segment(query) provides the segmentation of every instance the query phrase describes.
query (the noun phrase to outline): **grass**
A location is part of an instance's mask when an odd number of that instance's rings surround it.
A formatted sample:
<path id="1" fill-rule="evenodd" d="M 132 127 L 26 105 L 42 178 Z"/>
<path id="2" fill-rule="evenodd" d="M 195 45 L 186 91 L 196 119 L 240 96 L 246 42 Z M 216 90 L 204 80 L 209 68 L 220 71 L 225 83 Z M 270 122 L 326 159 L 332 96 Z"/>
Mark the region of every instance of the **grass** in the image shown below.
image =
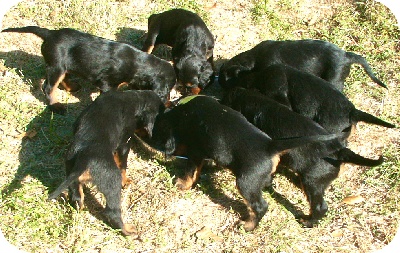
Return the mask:
<path id="1" fill-rule="evenodd" d="M 326 200 L 330 208 L 326 218 L 314 229 L 303 229 L 295 219 L 296 214 L 308 212 L 308 205 L 303 194 L 281 175 L 274 178 L 274 192 L 265 192 L 264 197 L 269 204 L 269 209 L 258 229 L 251 233 L 245 232 L 235 224 L 247 211 L 236 189 L 233 174 L 209 163 L 196 188 L 181 193 L 172 185 L 185 161 L 166 160 L 159 154 L 155 155 L 138 143 L 130 153 L 128 174 L 135 182 L 122 192 L 123 219 L 137 227 L 139 238 L 125 238 L 98 219 L 104 200 L 93 186 L 86 187 L 86 209 L 77 213 L 63 198 L 55 202 L 46 201 L 47 196 L 64 178 L 64 154 L 72 135 L 72 123 L 82 110 L 98 94 L 89 84 L 73 95 L 60 90 L 59 98 L 68 105 L 67 116 L 54 115 L 46 109 L 45 99 L 39 87 L 46 71 L 40 51 L 41 39 L 29 34 L 0 34 L 0 228 L 8 240 L 19 248 L 29 252 L 372 252 L 385 246 L 392 240 L 398 228 L 400 215 L 398 195 L 400 191 L 399 130 L 360 124 L 349 144 L 351 149 L 367 157 L 385 156 L 385 164 L 372 168 L 347 165 L 339 177 L 326 192 Z M 226 60 L 266 39 L 299 39 L 310 38 L 328 40 L 347 50 L 356 52 L 364 56 L 382 81 L 389 86 L 388 92 L 370 81 L 361 68 L 354 66 L 346 82 L 345 93 L 356 107 L 396 124 L 400 125 L 399 102 L 400 93 L 399 82 L 399 30 L 394 24 L 394 17 L 386 7 L 374 1 L 358 1 L 340 0 L 327 4 L 307 0 L 217 1 L 215 8 L 213 1 L 168 0 L 154 1 L 105 0 L 95 1 L 71 0 L 62 1 L 28 0 L 22 2 L 7 13 L 3 20 L 3 27 L 35 25 L 51 28 L 71 27 L 103 37 L 129 43 L 140 48 L 143 43 L 148 15 L 176 7 L 182 7 L 196 12 L 204 19 L 216 38 L 214 54 L 217 68 Z M 341 203 L 346 196 L 361 196 L 364 201 L 351 205 Z M 156 51 L 157 56 L 170 58 L 170 49 L 163 47 Z M 210 92 L 219 92 L 215 86 Z"/>

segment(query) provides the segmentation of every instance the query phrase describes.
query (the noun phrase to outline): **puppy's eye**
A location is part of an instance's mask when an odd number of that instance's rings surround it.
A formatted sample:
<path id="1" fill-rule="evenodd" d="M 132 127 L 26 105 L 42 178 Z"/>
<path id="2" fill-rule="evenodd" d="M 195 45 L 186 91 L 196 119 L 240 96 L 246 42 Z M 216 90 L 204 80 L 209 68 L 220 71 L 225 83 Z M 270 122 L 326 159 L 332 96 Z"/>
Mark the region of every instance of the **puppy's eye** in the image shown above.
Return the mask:
<path id="1" fill-rule="evenodd" d="M 200 71 L 203 72 L 205 71 L 205 66 L 203 64 L 200 68 Z"/>

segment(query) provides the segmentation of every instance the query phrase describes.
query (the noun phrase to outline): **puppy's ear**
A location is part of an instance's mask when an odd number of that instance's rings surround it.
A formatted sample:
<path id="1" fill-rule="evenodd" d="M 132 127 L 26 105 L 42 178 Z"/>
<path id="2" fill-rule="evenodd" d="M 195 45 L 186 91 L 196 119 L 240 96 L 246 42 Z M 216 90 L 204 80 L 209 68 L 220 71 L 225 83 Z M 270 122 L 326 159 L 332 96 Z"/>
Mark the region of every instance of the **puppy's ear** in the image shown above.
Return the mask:
<path id="1" fill-rule="evenodd" d="M 181 60 L 177 62 L 178 61 L 173 61 L 176 62 L 175 67 L 176 69 L 181 70 L 182 69 L 184 60 L 181 59 Z"/>
<path id="2" fill-rule="evenodd" d="M 165 147 L 165 153 L 168 155 L 172 155 L 175 151 L 176 147 L 176 143 L 175 139 L 172 134 L 171 132 L 170 136 L 167 141 Z"/>

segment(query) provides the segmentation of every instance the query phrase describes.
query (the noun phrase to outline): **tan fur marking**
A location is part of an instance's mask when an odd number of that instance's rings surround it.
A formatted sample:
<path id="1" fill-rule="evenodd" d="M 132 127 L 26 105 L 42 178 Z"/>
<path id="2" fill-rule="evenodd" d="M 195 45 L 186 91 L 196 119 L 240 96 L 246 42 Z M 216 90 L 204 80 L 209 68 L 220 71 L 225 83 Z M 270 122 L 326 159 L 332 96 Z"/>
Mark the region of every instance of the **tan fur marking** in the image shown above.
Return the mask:
<path id="1" fill-rule="evenodd" d="M 204 162 L 204 159 L 198 167 L 196 167 L 196 169 L 193 174 L 193 178 L 192 179 L 193 183 L 198 181 L 198 180 L 200 176 L 201 172 Z"/>
<path id="2" fill-rule="evenodd" d="M 129 84 L 128 82 L 123 82 L 119 84 L 117 88 L 120 89 L 120 88 Z"/>
<path id="3" fill-rule="evenodd" d="M 122 182 L 122 186 L 123 188 L 132 183 L 132 180 L 128 177 L 127 177 L 126 173 L 126 169 L 122 168 L 121 170 Z"/>
<path id="4" fill-rule="evenodd" d="M 114 152 L 113 155 L 114 160 L 118 168 L 121 169 L 122 165 L 122 163 L 118 154 L 118 152 Z"/>
<path id="5" fill-rule="evenodd" d="M 80 196 L 80 200 L 78 204 L 79 205 L 79 209 L 82 210 L 84 207 L 84 195 L 83 188 L 83 184 L 80 183 L 78 187 L 79 194 Z"/>
<path id="6" fill-rule="evenodd" d="M 91 181 L 90 169 L 87 169 L 78 179 L 78 181 L 82 184 L 84 184 Z"/>
<path id="7" fill-rule="evenodd" d="M 151 54 L 154 48 L 154 45 L 150 46 L 148 50 L 146 52 L 149 54 Z"/>
<path id="8" fill-rule="evenodd" d="M 122 231 L 123 235 L 127 236 L 134 235 L 138 232 L 137 231 L 133 225 L 131 224 L 123 224 L 123 226 Z"/>
<path id="9" fill-rule="evenodd" d="M 200 165 L 197 167 L 196 168 L 192 175 L 185 174 L 184 178 L 178 178 L 176 182 L 176 186 L 181 190 L 187 190 L 191 188 L 195 182 L 199 179 L 201 172 L 201 171 L 203 164 L 203 160 Z"/>
<path id="10" fill-rule="evenodd" d="M 193 87 L 195 88 L 191 88 L 191 93 L 194 95 L 198 95 L 201 91 L 201 89 L 197 87 Z"/>
<path id="11" fill-rule="evenodd" d="M 66 73 L 66 72 L 64 73 L 59 77 L 57 81 L 52 88 L 49 95 L 49 101 L 50 105 L 57 103 L 58 103 L 58 101 L 56 97 L 56 94 L 55 94 L 60 83 L 64 80 Z"/>
<path id="12" fill-rule="evenodd" d="M 272 160 L 272 167 L 271 174 L 275 173 L 275 172 L 280 161 L 280 154 L 275 154 L 277 155 L 273 156 L 271 160 Z"/>
<path id="13" fill-rule="evenodd" d="M 244 203 L 246 204 L 248 210 L 249 216 L 249 218 L 248 219 L 244 221 L 244 227 L 245 231 L 251 231 L 255 229 L 256 225 L 256 215 L 252 208 L 251 207 L 247 200 L 244 199 Z"/>

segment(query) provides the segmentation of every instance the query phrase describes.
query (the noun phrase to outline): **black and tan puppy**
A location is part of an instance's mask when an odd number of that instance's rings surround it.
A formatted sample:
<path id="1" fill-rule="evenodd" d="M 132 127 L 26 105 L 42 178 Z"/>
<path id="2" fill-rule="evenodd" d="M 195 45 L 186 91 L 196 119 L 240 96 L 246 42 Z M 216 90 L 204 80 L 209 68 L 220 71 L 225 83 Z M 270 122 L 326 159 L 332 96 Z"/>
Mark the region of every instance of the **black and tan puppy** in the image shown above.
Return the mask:
<path id="1" fill-rule="evenodd" d="M 172 53 L 173 61 L 177 76 L 178 82 L 191 89 L 191 92 L 197 94 L 214 79 L 214 74 L 213 55 L 214 41 L 213 36 L 202 19 L 195 13 L 182 9 L 173 9 L 157 14 L 151 15 L 148 20 L 148 32 L 146 40 L 143 47 L 143 51 L 151 53 L 154 47 L 159 44 L 165 44 L 172 47 Z"/>
<path id="2" fill-rule="evenodd" d="M 74 126 L 74 138 L 66 154 L 66 173 L 67 177 L 55 191 L 49 195 L 49 199 L 54 199 L 64 190 L 68 188 L 70 196 L 69 200 L 72 205 L 82 208 L 84 203 L 83 184 L 91 180 L 104 195 L 106 200 L 104 215 L 105 220 L 114 228 L 121 229 L 124 235 L 129 235 L 135 232 L 131 225 L 123 223 L 121 215 L 121 187 L 129 182 L 125 174 L 127 166 L 127 159 L 130 148 L 130 139 L 137 130 L 145 130 L 151 136 L 154 121 L 158 113 L 163 112 L 164 106 L 159 97 L 152 91 L 136 91 L 130 90 L 125 92 L 115 91 L 110 91 L 102 94 L 80 114 Z"/>
<path id="3" fill-rule="evenodd" d="M 332 133 L 340 132 L 356 124 L 360 121 L 368 123 L 375 124 L 390 128 L 396 127 L 394 125 L 384 121 L 372 115 L 357 109 L 347 98 L 344 94 L 334 88 L 326 81 L 318 77 L 308 73 L 300 71 L 287 65 L 275 64 L 258 71 L 242 73 L 237 78 L 229 80 L 230 87 L 240 86 L 247 88 L 254 88 L 271 98 L 291 108 L 293 111 L 313 120 Z"/>
<path id="4" fill-rule="evenodd" d="M 343 163 L 351 163 L 364 166 L 375 166 L 380 165 L 383 161 L 382 156 L 377 160 L 368 159 L 357 154 L 345 147 L 345 143 L 335 139 L 329 142 L 322 142 L 310 143 L 290 150 L 285 154 L 280 157 L 279 168 L 283 167 L 292 171 L 299 177 L 301 184 L 310 205 L 310 214 L 308 218 L 300 221 L 306 226 L 311 228 L 316 222 L 324 216 L 328 209 L 327 204 L 324 199 L 324 192 L 333 180 L 337 178 L 340 168 Z M 263 95 L 258 92 L 237 87 L 224 96 L 222 103 L 242 113 L 251 123 L 274 139 L 280 139 L 295 136 L 310 136 L 328 134 L 328 132 L 319 125 L 313 121 L 292 111 L 285 106 Z"/>
<path id="5" fill-rule="evenodd" d="M 168 155 L 179 155 L 188 157 L 188 164 L 183 178 L 179 178 L 176 183 L 177 187 L 183 190 L 188 189 L 198 180 L 204 159 L 213 159 L 219 165 L 230 169 L 236 177 L 236 185 L 249 210 L 249 217 L 244 223 L 244 230 L 249 231 L 254 229 L 266 212 L 268 205 L 262 197 L 262 190 L 267 184 L 271 184 L 271 175 L 279 162 L 279 156 L 290 148 L 300 146 L 313 141 L 330 141 L 336 137 L 346 138 L 348 134 L 321 135 L 279 140 L 274 140 L 250 123 L 238 112 L 226 106 L 221 105 L 213 98 L 205 96 L 189 96 L 180 101 L 177 106 L 163 114 L 159 114 L 155 122 L 151 144 L 156 148 L 163 151 Z"/>
<path id="6" fill-rule="evenodd" d="M 316 40 L 274 41 L 268 40 L 260 43 L 250 50 L 241 53 L 224 63 L 220 70 L 219 77 L 219 82 L 223 87 L 228 88 L 227 80 L 237 77 L 240 72 L 258 71 L 272 64 L 285 64 L 303 71 L 317 76 L 329 82 L 336 88 L 341 91 L 343 90 L 344 82 L 350 71 L 351 64 L 360 64 L 371 79 L 382 87 L 387 87 L 373 73 L 372 69 L 364 58 L 357 54 L 350 52 L 346 52 L 335 45 L 326 41 Z"/>
<path id="7" fill-rule="evenodd" d="M 156 56 L 147 54 L 129 45 L 109 40 L 68 28 L 64 28 L 59 30 L 51 30 L 34 26 L 26 26 L 28 27 L 12 28 L 5 29 L 1 32 L 33 33 L 43 39 L 41 49 L 46 65 L 47 76 L 42 88 L 49 102 L 51 111 L 61 114 L 65 114 L 65 109 L 58 101 L 54 93 L 60 83 L 68 90 L 73 91 L 79 90 L 79 86 L 71 85 L 64 81 L 67 75 L 74 74 L 81 76 L 91 82 L 103 92 L 116 88 L 122 84 L 127 84 L 133 89 L 139 89 L 152 90 L 157 93 L 164 103 L 168 102 L 171 88 L 175 85 L 176 77 L 173 68 L 168 62 L 158 58 Z"/>

